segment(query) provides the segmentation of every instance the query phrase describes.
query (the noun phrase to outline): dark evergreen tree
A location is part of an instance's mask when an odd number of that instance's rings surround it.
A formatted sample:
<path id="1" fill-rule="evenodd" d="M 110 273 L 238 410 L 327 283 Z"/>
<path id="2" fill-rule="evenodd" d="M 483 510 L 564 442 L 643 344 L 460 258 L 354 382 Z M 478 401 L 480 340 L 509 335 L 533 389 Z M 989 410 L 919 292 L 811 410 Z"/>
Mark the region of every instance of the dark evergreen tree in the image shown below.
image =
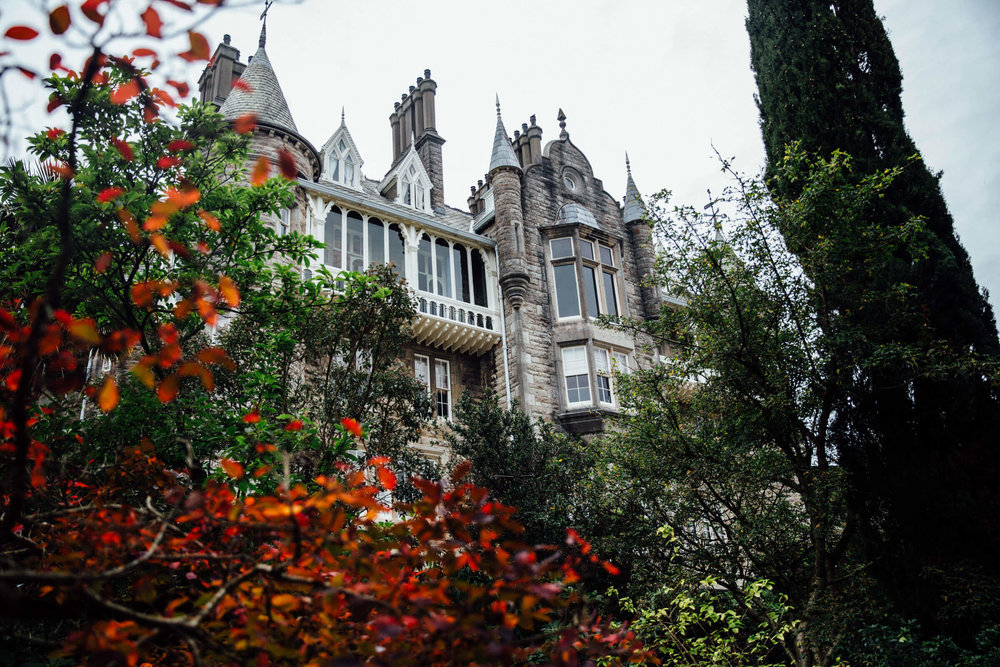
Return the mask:
<path id="1" fill-rule="evenodd" d="M 902 256 L 884 266 L 886 281 L 862 280 L 849 263 L 804 266 L 813 278 L 825 284 L 834 315 L 822 327 L 842 343 L 840 353 L 854 356 L 857 366 L 848 400 L 836 407 L 840 462 L 853 473 L 854 508 L 867 525 L 866 543 L 891 591 L 907 612 L 942 620 L 942 609 L 927 573 L 957 571 L 970 564 L 994 571 L 1000 555 L 999 501 L 996 486 L 1000 449 L 1000 405 L 992 373 L 1000 350 L 994 317 L 985 293 L 977 288 L 967 254 L 957 238 L 937 179 L 919 159 L 919 153 L 904 127 L 901 100 L 902 76 L 890 42 L 870 0 L 748 0 L 748 27 L 769 175 L 777 175 L 788 144 L 798 141 L 806 149 L 826 156 L 837 149 L 853 155 L 855 174 L 869 174 L 905 164 L 905 169 L 870 213 L 887 225 L 912 226 L 923 253 L 917 258 Z M 865 260 L 864 235 L 817 215 L 809 224 L 782 230 L 790 249 L 804 257 L 818 244 L 834 244 L 843 249 L 839 257 Z M 870 293 L 881 284 L 912 285 L 904 300 L 886 299 L 882 309 Z M 768 185 L 793 202 L 801 185 L 795 178 L 774 178 Z"/>

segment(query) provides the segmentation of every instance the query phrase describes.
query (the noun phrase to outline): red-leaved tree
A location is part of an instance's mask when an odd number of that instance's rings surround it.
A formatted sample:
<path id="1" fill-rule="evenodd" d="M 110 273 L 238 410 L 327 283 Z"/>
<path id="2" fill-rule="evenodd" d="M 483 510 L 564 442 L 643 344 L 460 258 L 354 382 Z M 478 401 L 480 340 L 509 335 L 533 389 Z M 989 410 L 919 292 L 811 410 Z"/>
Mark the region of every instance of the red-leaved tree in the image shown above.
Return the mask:
<path id="1" fill-rule="evenodd" d="M 613 664 L 649 660 L 629 631 L 593 616 L 580 592 L 581 579 L 599 568 L 614 572 L 572 531 L 563 546 L 539 549 L 517 542 L 512 509 L 492 502 L 484 489 L 462 483 L 467 467 L 445 482 L 415 481 L 423 497 L 412 504 L 388 504 L 396 479 L 383 458 L 315 480 L 308 486 L 284 481 L 273 494 L 239 496 L 232 490 L 236 480 L 275 473 L 268 465 L 249 470 L 229 459 L 204 463 L 220 471 L 207 485 L 165 465 L 149 441 L 139 441 L 111 466 L 70 465 L 51 442 L 40 441 L 38 424 L 68 409 L 60 397 L 83 391 L 105 413 L 119 402 L 118 378 L 87 375 L 87 359 L 95 352 L 130 360 L 134 374 L 164 403 L 172 402 L 186 381 L 211 389 L 213 368 L 230 363 L 224 349 L 192 347 L 204 325 L 241 302 L 237 281 L 218 273 L 212 243 L 233 212 L 212 209 L 213 195 L 195 178 L 200 156 L 210 155 L 218 137 L 173 137 L 163 146 L 161 111 L 175 105 L 173 96 L 153 84 L 159 66 L 173 57 L 196 61 L 210 58 L 206 38 L 184 26 L 189 48 L 175 55 L 140 46 L 125 56 L 110 51 L 115 39 L 141 34 L 156 40 L 168 34 L 160 14 L 184 8 L 199 20 L 199 2 L 154 0 L 136 17 L 108 0 L 88 0 L 50 10 L 47 29 L 55 37 L 73 30 L 86 36 L 92 51 L 78 70 L 67 69 L 62 55 L 53 53 L 50 69 L 64 71 L 72 95 L 51 97 L 50 110 L 65 108 L 69 126 L 45 131 L 33 147 L 47 161 L 42 174 L 12 171 L 1 223 L 8 229 L 29 228 L 51 241 L 49 254 L 27 273 L 41 275 L 41 287 L 0 305 L 0 613 L 6 645 L 16 649 L 15 659 L 46 654 L 88 664 L 427 664 Z M 95 276 L 123 276 L 118 314 L 77 312 L 78 302 L 65 296 L 68 277 L 87 277 L 90 265 Z M 146 128 L 133 129 L 134 138 L 109 138 L 110 168 L 88 129 L 95 118 L 127 104 L 139 105 Z M 121 248 L 109 247 L 80 268 L 80 249 L 106 234 L 139 254 L 130 272 Z M 38 28 L 4 26 L 6 72 L 18 67 L 16 44 L 38 38 Z M 362 425 L 343 419 L 343 448 L 364 446 Z M 273 188 L 266 163 L 254 170 L 251 188 Z M 135 177 L 123 178 L 139 151 L 150 165 Z M 196 217 L 205 228 L 188 234 L 182 220 Z M 182 98 L 187 85 L 174 79 L 167 83 Z M 91 237 L 81 238 L 81 222 L 94 224 Z M 258 442 L 259 452 L 273 450 L 274 444 Z M 237 130 L 253 129 L 250 117 Z"/>

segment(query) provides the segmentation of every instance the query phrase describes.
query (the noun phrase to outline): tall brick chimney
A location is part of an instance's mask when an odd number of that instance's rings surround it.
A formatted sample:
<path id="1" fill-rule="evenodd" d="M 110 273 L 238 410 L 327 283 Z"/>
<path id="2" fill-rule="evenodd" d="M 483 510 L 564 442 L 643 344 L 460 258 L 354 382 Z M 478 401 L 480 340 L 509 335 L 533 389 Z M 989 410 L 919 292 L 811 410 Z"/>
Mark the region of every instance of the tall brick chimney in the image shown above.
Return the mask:
<path id="1" fill-rule="evenodd" d="M 393 112 L 390 116 L 393 148 L 393 164 L 407 153 L 412 142 L 431 180 L 431 204 L 434 209 L 444 208 L 443 183 L 442 146 L 445 141 L 436 131 L 435 97 L 437 84 L 431 78 L 431 71 L 425 68 L 423 77 L 418 77 L 415 86 L 410 86 L 408 94 L 402 94 L 400 102 L 395 103 Z"/>

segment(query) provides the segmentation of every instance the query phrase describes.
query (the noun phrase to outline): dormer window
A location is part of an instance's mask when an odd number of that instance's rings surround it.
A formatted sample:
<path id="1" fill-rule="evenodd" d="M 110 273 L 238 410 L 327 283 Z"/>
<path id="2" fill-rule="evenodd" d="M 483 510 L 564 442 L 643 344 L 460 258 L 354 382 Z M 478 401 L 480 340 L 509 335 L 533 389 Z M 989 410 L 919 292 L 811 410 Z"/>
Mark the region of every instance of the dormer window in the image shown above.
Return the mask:
<path id="1" fill-rule="evenodd" d="M 363 163 L 346 127 L 343 123 L 341 126 L 324 146 L 322 151 L 325 157 L 325 163 L 324 178 L 331 181 L 356 189 L 360 188 L 360 168 Z"/>
<path id="2" fill-rule="evenodd" d="M 380 186 L 380 191 L 388 196 L 392 197 L 393 183 L 395 183 L 395 202 L 400 204 L 430 213 L 430 179 L 417 153 L 411 148 L 409 153 L 402 158 L 399 163 L 388 175 Z"/>

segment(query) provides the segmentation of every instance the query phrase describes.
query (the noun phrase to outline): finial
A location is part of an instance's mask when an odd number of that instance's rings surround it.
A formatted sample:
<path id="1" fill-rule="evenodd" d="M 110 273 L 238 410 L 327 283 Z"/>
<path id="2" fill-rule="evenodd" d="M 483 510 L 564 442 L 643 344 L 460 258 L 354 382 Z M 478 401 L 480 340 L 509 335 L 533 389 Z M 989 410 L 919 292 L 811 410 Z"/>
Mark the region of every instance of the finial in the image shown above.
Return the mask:
<path id="1" fill-rule="evenodd" d="M 345 123 L 345 108 L 346 107 L 342 106 L 341 121 L 343 126 Z"/>
<path id="2" fill-rule="evenodd" d="M 557 120 L 559 121 L 560 133 L 560 138 L 563 139 L 568 138 L 568 133 L 565 128 L 566 128 L 566 116 L 561 107 L 558 111 Z"/>
<path id="3" fill-rule="evenodd" d="M 264 49 L 266 42 L 266 24 L 267 14 L 274 0 L 265 0 L 265 6 L 264 10 L 260 16 L 260 20 L 263 22 L 259 40 L 259 47 Z"/>
<path id="4" fill-rule="evenodd" d="M 501 110 L 499 97 L 497 92 L 496 97 L 496 102 L 497 116 L 499 117 L 501 114 Z"/>
<path id="5" fill-rule="evenodd" d="M 627 170 L 627 174 L 631 175 L 630 162 L 629 157 L 627 151 L 625 153 L 625 158 Z"/>

